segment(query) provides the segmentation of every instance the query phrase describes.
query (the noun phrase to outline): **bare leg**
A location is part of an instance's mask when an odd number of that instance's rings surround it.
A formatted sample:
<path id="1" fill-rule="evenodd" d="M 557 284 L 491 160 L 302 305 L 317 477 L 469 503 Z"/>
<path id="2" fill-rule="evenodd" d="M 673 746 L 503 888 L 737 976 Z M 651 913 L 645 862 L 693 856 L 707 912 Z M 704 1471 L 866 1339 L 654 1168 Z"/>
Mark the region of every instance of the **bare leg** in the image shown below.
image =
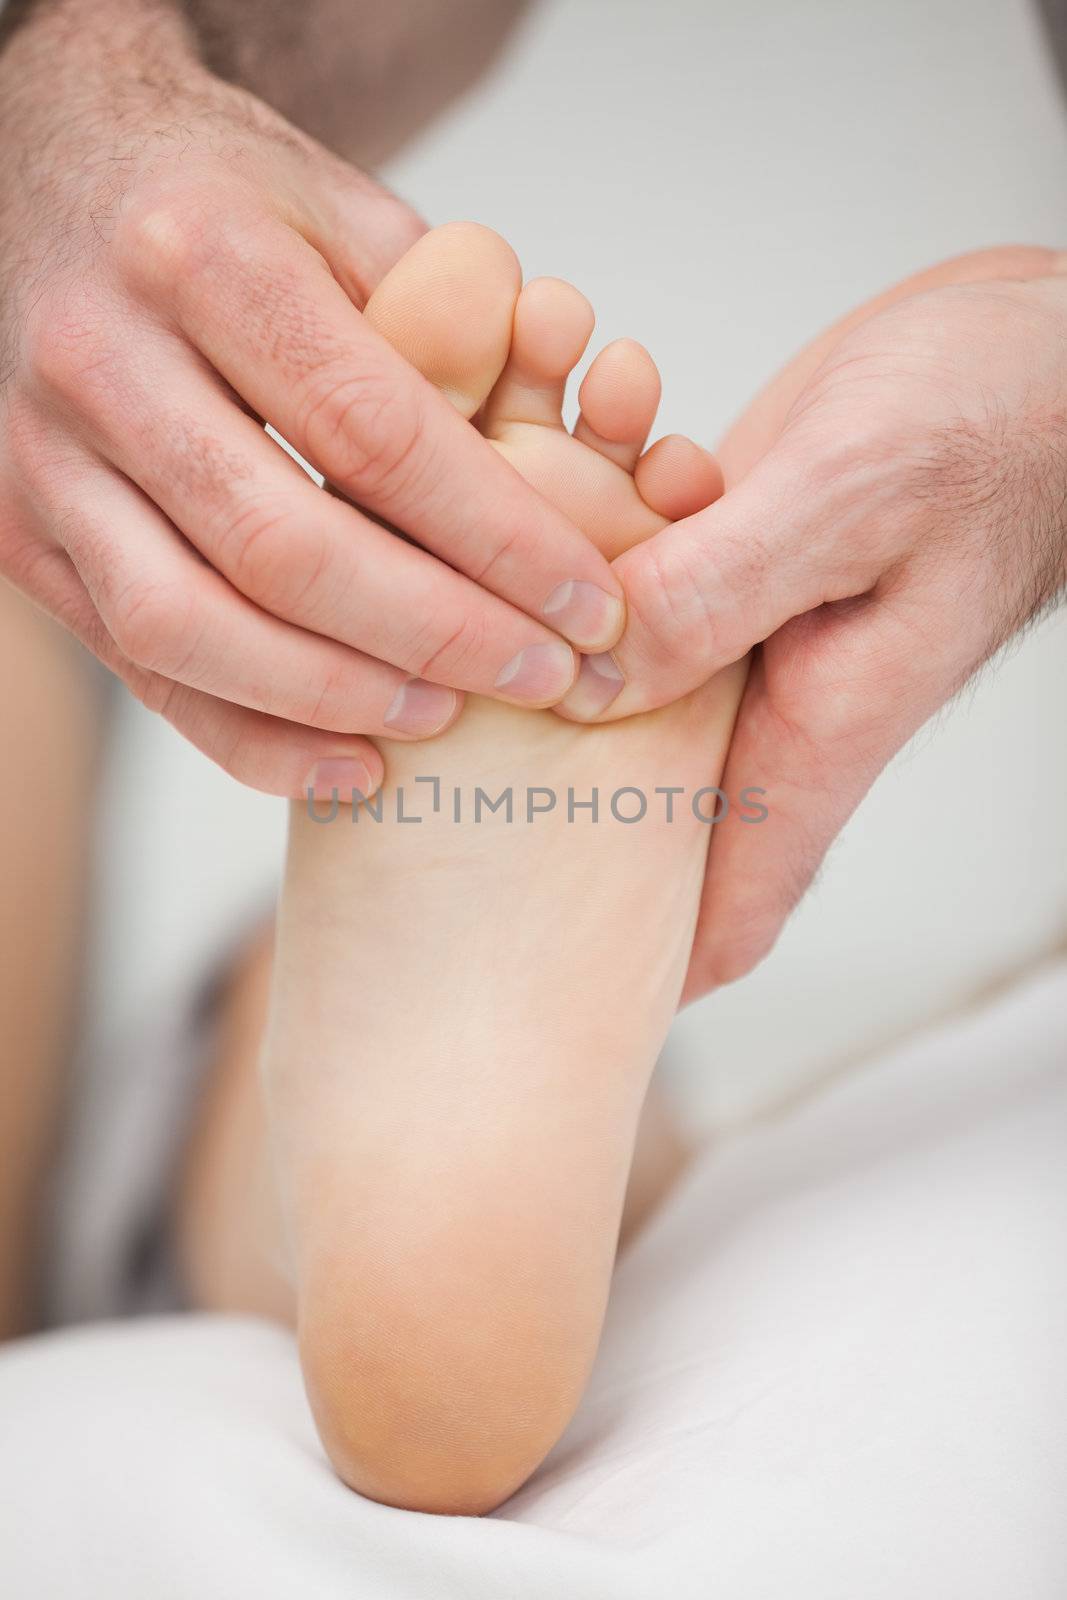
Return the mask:
<path id="1" fill-rule="evenodd" d="M 288 1266 L 275 1183 L 267 1143 L 265 1113 L 258 1069 L 266 1022 L 273 958 L 273 929 L 267 929 L 241 954 L 220 988 L 215 1021 L 215 1047 L 174 1197 L 173 1230 L 180 1270 L 189 1299 L 201 1309 L 255 1314 L 295 1323 L 295 1294 Z"/>
<path id="2" fill-rule="evenodd" d="M 40 1200 L 59 1106 L 78 969 L 97 728 L 96 696 L 83 652 L 59 629 L 0 579 L 0 749 L 4 750 L 9 777 L 0 790 L 0 1107 L 0 1339 L 28 1332 L 36 1318 L 35 1264 L 41 1247 Z"/>

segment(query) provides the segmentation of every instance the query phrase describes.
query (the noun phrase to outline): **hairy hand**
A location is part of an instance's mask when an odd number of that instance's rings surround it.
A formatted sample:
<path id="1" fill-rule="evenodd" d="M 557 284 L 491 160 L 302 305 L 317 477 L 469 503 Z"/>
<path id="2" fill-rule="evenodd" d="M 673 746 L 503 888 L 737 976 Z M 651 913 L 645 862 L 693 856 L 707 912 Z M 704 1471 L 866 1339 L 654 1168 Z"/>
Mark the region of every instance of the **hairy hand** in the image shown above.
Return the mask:
<path id="1" fill-rule="evenodd" d="M 462 690 L 491 694 L 503 673 L 507 698 L 545 704 L 566 691 L 574 657 L 563 641 L 612 644 L 623 624 L 619 584 L 595 549 L 530 490 L 447 402 L 365 325 L 359 310 L 376 282 L 422 231 L 422 223 L 393 196 L 200 65 L 179 15 L 163 4 L 42 5 L 0 54 L 0 572 L 69 627 L 137 693 L 238 778 L 274 793 L 297 795 L 320 760 L 350 759 L 352 769 L 329 767 L 334 782 L 377 785 L 382 760 L 360 734 L 417 737 L 439 730 L 458 712 Z M 267 420 L 342 493 L 324 494 L 262 429 Z M 533 645 L 536 671 L 510 670 L 516 656 Z"/>
<path id="2" fill-rule="evenodd" d="M 710 509 L 675 525 L 617 562 L 630 602 L 631 625 L 616 654 L 627 684 L 603 716 L 623 715 L 671 700 L 758 644 L 723 780 L 727 795 L 762 787 L 769 816 L 757 826 L 731 818 L 717 825 L 686 997 L 743 974 L 767 953 L 841 827 L 892 755 L 994 652 L 1057 597 L 1067 579 L 1067 282 L 1063 258 L 1043 249 L 1005 249 L 951 262 L 899 287 L 822 338 L 774 382 L 724 443 L 727 495 Z"/>

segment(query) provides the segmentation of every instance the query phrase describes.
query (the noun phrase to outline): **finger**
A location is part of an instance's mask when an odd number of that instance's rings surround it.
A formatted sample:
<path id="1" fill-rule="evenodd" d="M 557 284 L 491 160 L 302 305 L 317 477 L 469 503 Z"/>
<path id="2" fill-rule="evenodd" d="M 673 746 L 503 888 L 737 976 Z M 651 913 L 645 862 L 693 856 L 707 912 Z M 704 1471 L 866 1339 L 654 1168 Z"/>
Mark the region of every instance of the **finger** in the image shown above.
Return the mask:
<path id="1" fill-rule="evenodd" d="M 770 952 L 786 920 L 816 877 L 829 847 L 886 763 L 956 686 L 946 680 L 945 658 L 895 601 L 874 599 L 841 609 L 830 608 L 791 623 L 755 657 L 740 708 L 722 782 L 732 810 L 713 830 L 706 881 L 684 1000 L 692 1000 L 716 986 L 743 976 Z"/>
<path id="2" fill-rule="evenodd" d="M 285 225 L 257 217 L 194 225 L 162 207 L 139 219 L 134 247 L 124 252 L 143 291 L 175 317 L 187 336 L 253 409 L 268 420 L 333 483 L 479 584 L 538 619 L 549 615 L 553 628 L 578 645 L 598 649 L 618 639 L 625 621 L 620 586 L 605 560 L 562 515 L 539 498 L 424 379 L 365 323 L 317 251 Z"/>
<path id="3" fill-rule="evenodd" d="M 427 230 L 427 224 L 400 198 L 346 163 L 341 184 L 334 189 L 317 188 L 314 194 L 301 195 L 299 230 L 326 260 L 353 304 L 361 310 L 380 281 Z"/>
<path id="4" fill-rule="evenodd" d="M 764 463 L 714 504 L 672 525 L 620 556 L 615 564 L 628 595 L 629 619 L 626 635 L 611 655 L 617 680 L 606 689 L 593 681 L 592 669 L 585 664 L 574 688 L 557 709 L 577 721 L 612 720 L 667 703 L 690 691 L 795 616 L 829 599 L 868 588 L 876 575 L 830 555 L 823 528 L 835 508 L 813 484 L 808 464 L 783 442 Z"/>
<path id="5" fill-rule="evenodd" d="M 115 673 L 148 708 L 159 712 L 203 753 L 241 783 L 266 793 L 293 799 L 305 798 L 309 787 L 317 798 L 329 800 L 334 788 L 343 797 L 354 791 L 369 796 L 382 786 L 385 766 L 377 749 L 365 739 L 309 728 L 220 700 L 137 667 L 122 655 L 104 626 L 70 559 L 57 547 L 27 544 L 11 566 L 20 588 Z"/>
<path id="6" fill-rule="evenodd" d="M 149 708 L 160 712 L 188 741 L 238 781 L 256 790 L 294 800 L 329 800 L 335 795 L 341 803 L 352 803 L 353 795 L 366 798 L 377 792 L 384 779 L 384 761 L 370 741 L 309 729 L 156 678 L 150 692 L 134 691 Z"/>
<path id="7" fill-rule="evenodd" d="M 325 638 L 288 625 L 256 607 L 202 561 L 144 495 L 104 464 L 87 455 L 71 460 L 39 490 L 37 513 L 62 532 L 62 541 L 105 627 L 126 659 L 142 670 L 274 716 L 342 733 L 351 732 L 422 739 L 442 731 L 458 714 L 461 698 L 449 688 L 406 678 L 400 671 Z"/>
<path id="8" fill-rule="evenodd" d="M 339 499 L 324 492 L 231 400 L 215 376 L 202 370 L 184 345 L 142 330 L 135 360 L 113 356 L 105 381 L 97 374 L 90 402 L 95 446 L 148 496 L 238 593 L 272 616 L 323 638 L 294 682 L 301 686 L 331 640 L 391 666 L 376 671 L 378 687 L 409 677 L 531 705 L 550 705 L 568 689 L 576 671 L 572 649 L 557 636 Z M 85 403 L 85 390 L 67 370 L 51 390 L 68 403 Z M 389 694 L 360 730 L 375 733 Z M 244 698 L 220 679 L 213 691 L 232 699 Z M 264 676 L 277 693 L 280 667 Z M 426 695 L 419 715 L 429 715 L 432 697 Z"/>
<path id="9" fill-rule="evenodd" d="M 722 472 L 715 457 L 682 435 L 671 435 L 660 439 L 637 460 L 634 476 L 639 493 L 651 509 L 664 519 L 672 520 L 685 518 L 713 503 L 723 492 Z M 568 720 L 592 720 L 606 713 L 625 687 L 625 680 L 611 652 L 582 656 L 577 680 L 562 706 L 555 707 Z"/>

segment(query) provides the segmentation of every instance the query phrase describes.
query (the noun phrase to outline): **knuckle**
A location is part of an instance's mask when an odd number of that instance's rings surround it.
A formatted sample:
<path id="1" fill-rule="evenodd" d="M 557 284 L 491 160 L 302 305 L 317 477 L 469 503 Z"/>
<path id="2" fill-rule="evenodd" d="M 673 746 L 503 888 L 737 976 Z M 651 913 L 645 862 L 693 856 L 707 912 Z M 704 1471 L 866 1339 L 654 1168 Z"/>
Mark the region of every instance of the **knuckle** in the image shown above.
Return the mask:
<path id="1" fill-rule="evenodd" d="M 516 527 L 507 530 L 501 530 L 497 536 L 497 542 L 492 552 L 478 571 L 471 571 L 471 577 L 480 585 L 486 586 L 496 574 L 499 567 L 506 568 L 509 562 L 513 563 L 524 555 L 529 556 L 529 545 L 523 529 Z M 471 570 L 466 565 L 464 570 Z"/>
<path id="2" fill-rule="evenodd" d="M 26 319 L 22 340 L 23 365 L 33 391 L 71 401 L 79 401 L 95 376 L 107 368 L 112 359 L 112 346 L 101 311 L 85 298 L 45 296 Z"/>
<path id="3" fill-rule="evenodd" d="M 839 635 L 834 649 L 827 649 L 818 626 L 818 612 L 795 619 L 782 631 L 780 657 L 775 674 L 775 696 L 767 711 L 773 736 L 781 746 L 792 748 L 802 760 L 805 776 L 820 773 L 827 752 L 831 752 L 838 770 L 850 769 L 859 752 L 859 736 L 874 714 L 871 693 L 871 673 L 862 645 L 850 647 L 846 635 Z"/>
<path id="4" fill-rule="evenodd" d="M 869 728 L 874 713 L 866 681 L 825 673 L 812 676 L 812 698 L 817 709 L 812 714 L 813 732 L 822 747 L 843 755 L 850 762 L 857 754 L 860 735 Z"/>
<path id="5" fill-rule="evenodd" d="M 328 466 L 328 473 L 346 488 L 385 505 L 409 484 L 420 458 L 423 432 L 421 406 L 413 385 L 399 385 L 395 376 L 379 368 L 362 352 L 340 371 L 334 362 L 312 375 L 305 383 L 306 395 L 298 411 L 299 428 L 313 463 Z"/>
<path id="6" fill-rule="evenodd" d="M 364 721 L 363 708 L 358 702 L 362 698 L 350 664 L 345 663 L 324 670 L 312 682 L 295 688 L 289 696 L 289 704 L 274 712 L 303 725 L 328 728 L 336 732 L 358 731 Z"/>
<path id="7" fill-rule="evenodd" d="M 109 608 L 108 625 L 117 646 L 132 663 L 147 672 L 160 675 L 168 679 L 180 677 L 197 648 L 192 626 L 192 599 L 181 587 L 136 581 L 129 584 L 112 598 Z"/>
<path id="8" fill-rule="evenodd" d="M 116 263 L 122 276 L 139 287 L 172 288 L 196 273 L 214 244 L 218 204 L 206 209 L 201 194 L 181 189 L 164 195 L 152 194 L 140 197 L 129 206 L 117 224 L 113 244 Z"/>
<path id="9" fill-rule="evenodd" d="M 657 666 L 667 667 L 703 663 L 713 656 L 716 639 L 716 620 L 714 606 L 708 592 L 708 575 L 703 561 L 688 544 L 652 541 L 638 552 L 633 588 L 629 592 L 630 604 L 647 637 L 653 640 Z"/>
<path id="10" fill-rule="evenodd" d="M 269 496 L 249 495 L 229 511 L 220 547 L 220 560 L 234 586 L 273 612 L 291 614 L 305 608 L 309 598 L 318 588 L 328 561 L 328 539 L 322 531 L 310 528 L 292 515 L 292 508 L 275 494 Z"/>
<path id="11" fill-rule="evenodd" d="M 411 665 L 409 669 L 424 677 L 429 677 L 451 683 L 471 681 L 475 676 L 478 663 L 484 653 L 487 635 L 484 623 L 478 616 L 467 616 L 450 629 L 446 623 L 443 639 L 440 620 L 427 621 L 419 636 L 412 640 L 407 658 Z"/>

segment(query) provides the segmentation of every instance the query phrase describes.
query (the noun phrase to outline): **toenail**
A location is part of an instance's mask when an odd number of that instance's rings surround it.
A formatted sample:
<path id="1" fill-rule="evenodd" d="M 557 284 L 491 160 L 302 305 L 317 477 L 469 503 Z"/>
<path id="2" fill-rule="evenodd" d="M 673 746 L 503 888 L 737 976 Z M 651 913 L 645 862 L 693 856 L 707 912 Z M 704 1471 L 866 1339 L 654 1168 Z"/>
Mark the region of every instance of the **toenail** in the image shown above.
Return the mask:
<path id="1" fill-rule="evenodd" d="M 383 725 L 393 731 L 416 737 L 427 737 L 440 731 L 452 718 L 455 711 L 457 698 L 454 690 L 413 677 L 401 685 L 383 717 Z"/>
<path id="2" fill-rule="evenodd" d="M 582 720 L 596 717 L 615 701 L 625 685 L 625 678 L 610 653 L 583 656 L 576 682 L 562 703 L 561 709 Z"/>
<path id="3" fill-rule="evenodd" d="M 335 801 L 345 804 L 353 804 L 353 794 L 358 799 L 369 797 L 378 787 L 365 763 L 359 759 L 339 757 L 321 760 L 312 768 L 305 781 L 302 791 L 306 797 L 309 790 L 313 799 L 317 801 Z"/>
<path id="4" fill-rule="evenodd" d="M 552 619 L 552 626 L 580 648 L 591 650 L 602 650 L 615 643 L 620 636 L 625 619 L 624 601 L 590 582 L 582 580 L 571 580 L 558 585 L 550 594 L 543 607 L 543 614 Z"/>
<path id="5" fill-rule="evenodd" d="M 562 699 L 575 680 L 575 653 L 563 642 L 531 645 L 525 648 L 504 667 L 496 679 L 495 688 L 504 691 L 507 698 L 529 702 L 536 705 L 546 705 Z"/>

